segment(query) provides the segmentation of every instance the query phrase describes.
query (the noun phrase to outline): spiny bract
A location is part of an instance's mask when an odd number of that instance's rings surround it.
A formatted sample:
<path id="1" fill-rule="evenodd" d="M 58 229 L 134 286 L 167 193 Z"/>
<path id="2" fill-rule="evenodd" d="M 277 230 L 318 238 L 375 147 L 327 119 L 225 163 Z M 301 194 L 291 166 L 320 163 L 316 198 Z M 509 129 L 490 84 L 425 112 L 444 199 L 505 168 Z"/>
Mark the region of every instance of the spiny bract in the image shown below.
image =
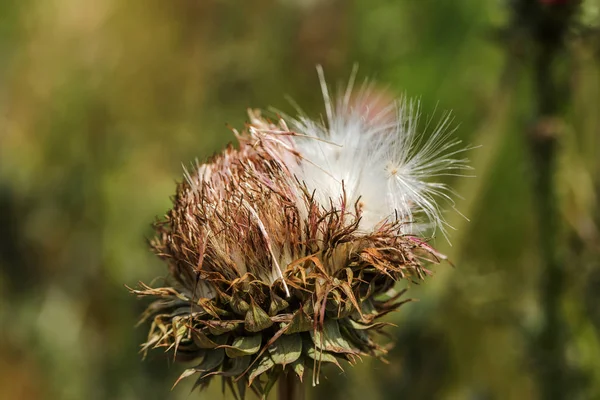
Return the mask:
<path id="1" fill-rule="evenodd" d="M 327 122 L 315 122 L 303 116 L 273 123 L 254 111 L 249 112 L 250 122 L 244 133 L 235 132 L 240 148 L 231 146 L 185 175 L 185 180 L 178 185 L 172 210 L 156 225 L 157 237 L 151 242 L 155 252 L 169 264 L 169 276 L 166 287 L 152 288 L 143 284 L 132 293 L 156 298 L 143 317 L 152 321 L 144 351 L 160 346 L 173 351 L 176 360 L 197 362 L 195 366 L 184 371 L 180 378 L 196 375 L 196 386 L 205 387 L 213 376 L 221 376 L 235 394 L 243 397 L 247 387 L 265 396 L 283 371 L 293 371 L 301 381 L 309 369 L 313 384 L 318 383 L 322 363 L 339 364 L 340 359 L 353 362 L 362 355 L 383 357 L 387 349 L 376 341 L 376 335 L 386 324 L 377 320 L 405 302 L 392 287 L 400 279 L 421 279 L 429 273 L 419 260 L 438 261 L 443 258 L 419 237 L 424 226 L 436 227 L 443 224 L 437 199 L 450 200 L 446 185 L 428 181 L 429 177 L 452 173 L 467 167 L 466 160 L 454 159 L 459 141 L 450 141 L 442 123 L 426 141 L 418 132 L 412 102 L 399 101 L 377 108 L 373 89 L 367 86 L 353 94 L 352 87 L 333 105 L 319 69 L 327 111 Z"/>

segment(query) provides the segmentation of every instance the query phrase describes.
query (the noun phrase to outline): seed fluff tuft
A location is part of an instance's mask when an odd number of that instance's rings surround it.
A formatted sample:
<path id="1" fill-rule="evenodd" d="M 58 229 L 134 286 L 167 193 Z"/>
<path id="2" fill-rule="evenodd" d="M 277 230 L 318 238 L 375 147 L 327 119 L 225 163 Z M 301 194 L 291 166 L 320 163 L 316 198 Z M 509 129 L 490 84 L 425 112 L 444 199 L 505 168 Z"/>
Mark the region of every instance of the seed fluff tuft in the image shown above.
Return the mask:
<path id="1" fill-rule="evenodd" d="M 318 67 L 319 76 L 326 110 L 326 121 L 320 123 L 302 114 L 295 119 L 289 118 L 292 130 L 304 133 L 293 141 L 304 158 L 311 161 L 297 164 L 293 170 L 294 174 L 314 192 L 321 203 L 340 198 L 342 182 L 349 202 L 358 201 L 363 209 L 360 228 L 366 232 L 374 230 L 381 223 L 397 219 L 403 221 L 402 232 L 433 236 L 439 230 L 448 241 L 447 228 L 453 229 L 445 220 L 440 202 L 455 209 L 454 197 L 458 196 L 447 184 L 436 180 L 444 176 L 471 176 L 464 172 L 472 169 L 463 154 L 473 148 L 461 146 L 462 141 L 453 137 L 454 130 L 448 129 L 451 121 L 450 114 L 446 113 L 430 135 L 419 130 L 418 124 L 420 109 L 418 102 L 403 98 L 392 100 L 385 99 L 385 92 L 378 92 L 366 81 L 359 90 L 354 91 L 355 69 L 344 94 L 332 102 L 322 69 Z"/>

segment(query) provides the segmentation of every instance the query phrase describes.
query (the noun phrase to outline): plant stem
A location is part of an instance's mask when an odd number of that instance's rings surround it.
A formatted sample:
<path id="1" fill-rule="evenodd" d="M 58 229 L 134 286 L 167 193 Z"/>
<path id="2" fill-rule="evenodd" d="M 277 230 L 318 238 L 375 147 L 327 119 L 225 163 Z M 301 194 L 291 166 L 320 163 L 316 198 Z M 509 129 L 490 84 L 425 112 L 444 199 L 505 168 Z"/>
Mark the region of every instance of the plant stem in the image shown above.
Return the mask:
<path id="1" fill-rule="evenodd" d="M 544 6 L 541 1 L 521 0 L 517 4 L 516 16 L 522 28 L 528 32 L 532 47 L 533 74 L 535 111 L 533 128 L 529 130 L 527 135 L 533 171 L 534 205 L 538 227 L 538 241 L 542 268 L 539 284 L 540 296 L 539 301 L 543 320 L 541 328 L 534 338 L 534 356 L 537 362 L 539 392 L 542 399 L 565 399 L 573 395 L 569 387 L 569 370 L 566 360 L 565 322 L 561 310 L 561 301 L 563 296 L 566 276 L 565 242 L 561 227 L 561 219 L 554 179 L 556 165 L 556 149 L 561 130 L 560 110 L 565 100 L 565 93 L 560 93 L 560 83 L 556 73 L 556 60 L 563 50 L 564 38 L 579 2 L 576 0 L 554 3 Z"/>
<path id="2" fill-rule="evenodd" d="M 278 400 L 301 400 L 304 398 L 304 394 L 302 388 L 293 372 L 294 371 L 285 371 L 279 380 L 278 389 Z"/>

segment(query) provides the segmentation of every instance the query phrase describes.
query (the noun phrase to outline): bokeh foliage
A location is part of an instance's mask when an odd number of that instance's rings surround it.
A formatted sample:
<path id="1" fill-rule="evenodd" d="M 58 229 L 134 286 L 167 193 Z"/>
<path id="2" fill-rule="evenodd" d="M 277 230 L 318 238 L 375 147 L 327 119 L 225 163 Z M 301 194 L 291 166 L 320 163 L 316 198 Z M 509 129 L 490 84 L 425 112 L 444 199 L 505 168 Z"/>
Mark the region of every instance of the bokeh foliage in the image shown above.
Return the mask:
<path id="1" fill-rule="evenodd" d="M 206 157 L 234 138 L 225 125 L 243 126 L 246 107 L 274 108 L 294 112 L 284 96 L 289 95 L 309 114 L 318 115 L 323 105 L 314 66 L 322 63 L 332 84 L 344 84 L 355 61 L 360 65 L 359 77 L 372 77 L 393 92 L 421 98 L 423 121 L 452 109 L 459 137 L 482 147 L 471 154 L 478 177 L 453 183 L 464 199 L 457 206 L 471 221 L 452 214 L 450 219 L 457 228 L 451 247 L 438 237 L 436 244 L 449 254 L 456 267 L 440 266 L 430 282 L 409 291 L 422 301 L 408 305 L 390 319 L 399 326 L 388 331 L 398 339 L 389 366 L 369 359 L 342 374 L 332 369 L 329 380 L 307 393 L 314 399 L 536 398 L 536 362 L 531 350 L 540 321 L 539 292 L 541 269 L 535 224 L 530 165 L 524 133 L 532 119 L 531 73 L 526 56 L 531 49 L 511 32 L 510 1 L 284 0 L 126 0 L 5 0 L 0 3 L 0 327 L 0 397 L 10 399 L 188 399 L 189 384 L 170 389 L 181 368 L 172 366 L 169 357 L 155 351 L 144 363 L 138 351 L 147 329 L 133 327 L 145 305 L 128 294 L 124 286 L 166 275 L 165 267 L 149 252 L 145 239 L 153 235 L 149 224 L 168 209 L 183 164 Z M 600 267 L 599 263 L 600 123 L 599 1 L 586 0 L 559 64 L 567 107 L 562 110 L 559 171 L 555 179 L 560 197 L 566 259 L 566 291 L 560 302 L 567 336 L 567 360 L 574 398 L 600 398 Z M 220 396 L 218 384 L 202 397 Z"/>

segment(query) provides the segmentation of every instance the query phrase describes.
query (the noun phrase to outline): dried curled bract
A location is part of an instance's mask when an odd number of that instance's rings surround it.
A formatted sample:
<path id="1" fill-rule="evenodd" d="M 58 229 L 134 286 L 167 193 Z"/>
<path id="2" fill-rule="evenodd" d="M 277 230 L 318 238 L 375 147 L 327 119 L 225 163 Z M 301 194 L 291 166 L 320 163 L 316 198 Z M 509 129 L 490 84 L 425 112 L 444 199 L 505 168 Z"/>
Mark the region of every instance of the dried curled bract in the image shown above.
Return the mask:
<path id="1" fill-rule="evenodd" d="M 294 132 L 283 119 L 275 124 L 250 111 L 250 123 L 244 133 L 235 132 L 239 143 L 238 149 L 231 146 L 204 164 L 195 167 L 178 186 L 173 207 L 162 221 L 156 224 L 157 236 L 151 243 L 156 253 L 169 264 L 168 287 L 153 288 L 143 285 L 133 293 L 156 298 L 143 316 L 151 321 L 150 333 L 143 349 L 162 347 L 173 351 L 177 360 L 197 361 L 197 365 L 183 372 L 181 378 L 196 376 L 196 386 L 206 386 L 212 377 L 221 376 L 233 391 L 243 397 L 247 387 L 262 395 L 266 394 L 283 371 L 293 371 L 301 381 L 309 369 L 313 384 L 318 383 L 322 363 L 339 364 L 340 359 L 352 362 L 362 355 L 383 357 L 387 348 L 377 342 L 376 334 L 386 325 L 378 319 L 405 303 L 392 287 L 400 279 L 419 280 L 429 273 L 419 260 L 439 261 L 442 257 L 413 232 L 420 199 L 425 199 L 426 216 L 438 210 L 429 201 L 426 183 L 414 178 L 417 171 L 404 176 L 407 187 L 404 199 L 385 199 L 399 189 L 387 189 L 390 176 L 411 173 L 405 165 L 390 164 L 393 160 L 362 158 L 373 168 L 381 164 L 381 188 L 373 177 L 365 187 L 381 193 L 361 193 L 361 180 L 379 171 L 362 171 L 358 164 L 357 177 L 339 176 L 336 164 L 358 151 L 354 146 L 376 146 L 384 158 L 387 151 L 397 163 L 415 161 L 408 151 L 403 155 L 392 154 L 384 142 L 389 139 L 394 146 L 411 141 L 398 127 L 409 128 L 391 108 L 392 118 L 359 118 L 366 104 L 345 98 L 333 112 L 328 104 L 329 127 L 309 123 L 305 120 L 291 120 Z M 384 201 L 377 208 L 367 200 L 378 197 Z M 445 166 L 461 163 L 447 158 Z M 430 156 L 441 145 L 429 146 Z M 362 215 L 368 211 L 370 220 L 365 223 Z M 351 121 L 346 126 L 336 119 Z"/>

